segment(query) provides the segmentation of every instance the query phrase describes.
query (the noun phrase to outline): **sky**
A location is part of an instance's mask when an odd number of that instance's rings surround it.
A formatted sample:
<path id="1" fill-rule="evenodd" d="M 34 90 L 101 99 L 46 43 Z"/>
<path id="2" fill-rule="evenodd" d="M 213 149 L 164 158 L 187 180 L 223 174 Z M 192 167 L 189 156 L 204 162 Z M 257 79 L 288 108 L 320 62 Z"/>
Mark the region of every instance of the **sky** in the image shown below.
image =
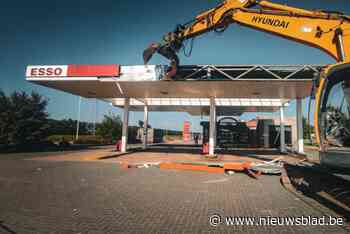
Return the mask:
<path id="1" fill-rule="evenodd" d="M 59 119 L 68 118 L 77 119 L 78 97 L 70 94 L 36 85 L 25 81 L 25 69 L 27 65 L 52 64 L 110 64 L 133 65 L 142 64 L 142 52 L 151 42 L 159 41 L 165 33 L 174 29 L 176 24 L 187 22 L 201 12 L 215 6 L 221 1 L 205 0 L 179 0 L 175 1 L 157 0 L 137 1 L 117 0 L 70 0 L 50 1 L 44 0 L 22 1 L 3 1 L 0 10 L 0 88 L 7 94 L 16 90 L 30 92 L 35 90 L 49 99 L 48 110 L 51 118 Z M 221 36 L 211 32 L 196 39 L 191 57 L 180 56 L 181 64 L 326 64 L 334 62 L 329 56 L 318 50 L 274 36 L 236 25 L 231 25 Z M 150 123 L 152 127 L 174 129 L 181 129 L 184 120 L 189 120 L 194 130 L 199 130 L 200 117 L 193 117 L 185 113 L 155 113 L 150 113 Z M 350 15 L 350 2 L 346 0 L 327 0 L 323 1 L 313 0 L 298 1 L 286 0 L 276 0 L 273 2 L 309 9 L 323 9 L 335 11 L 342 11 Z M 81 109 L 81 119 L 85 121 L 94 121 L 97 112 L 97 120 L 101 121 L 104 114 L 111 112 L 118 114 L 123 114 L 121 110 L 101 101 L 83 99 Z M 130 123 L 134 124 L 143 119 L 143 114 L 132 112 L 130 116 Z M 159 56 L 155 56 L 151 64 L 168 64 Z M 295 106 L 293 102 L 287 109 L 287 115 L 294 115 Z"/>

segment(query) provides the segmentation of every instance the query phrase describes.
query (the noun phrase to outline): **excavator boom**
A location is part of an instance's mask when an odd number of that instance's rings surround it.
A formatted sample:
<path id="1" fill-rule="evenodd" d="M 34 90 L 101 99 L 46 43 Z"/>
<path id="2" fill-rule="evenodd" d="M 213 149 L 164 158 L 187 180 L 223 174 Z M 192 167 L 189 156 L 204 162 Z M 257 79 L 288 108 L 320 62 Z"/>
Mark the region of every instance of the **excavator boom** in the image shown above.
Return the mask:
<path id="1" fill-rule="evenodd" d="M 312 11 L 264 1 L 248 0 L 227 0 L 215 7 L 196 16 L 194 20 L 187 24 L 178 26 L 174 31 L 166 34 L 161 43 L 154 43 L 149 48 L 144 51 L 144 62 L 148 63 L 153 54 L 157 52 L 169 59 L 173 66 L 178 65 L 179 61 L 177 54 L 183 46 L 184 41 L 205 33 L 211 31 L 223 31 L 231 24 L 236 23 L 259 30 L 274 34 L 291 40 L 309 45 L 320 49 L 327 53 L 337 61 L 345 61 L 350 60 L 350 34 L 346 32 L 350 30 L 350 17 L 341 13 L 337 13 L 321 11 Z"/>

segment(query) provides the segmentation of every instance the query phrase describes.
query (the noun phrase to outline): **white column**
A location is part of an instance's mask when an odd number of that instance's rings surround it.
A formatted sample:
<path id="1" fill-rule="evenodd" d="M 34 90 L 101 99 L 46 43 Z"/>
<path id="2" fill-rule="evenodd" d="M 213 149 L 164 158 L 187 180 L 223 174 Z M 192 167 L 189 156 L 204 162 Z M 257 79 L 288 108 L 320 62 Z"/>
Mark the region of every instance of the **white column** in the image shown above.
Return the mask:
<path id="1" fill-rule="evenodd" d="M 301 154 L 305 153 L 304 152 L 304 147 L 303 130 L 303 118 L 302 103 L 302 99 L 297 99 L 296 106 L 296 111 L 297 119 L 296 117 L 297 131 L 297 152 Z"/>
<path id="2" fill-rule="evenodd" d="M 148 136 L 147 138 L 148 132 L 148 107 L 146 104 L 144 107 L 144 121 L 143 136 L 143 148 L 145 149 L 147 148 L 147 144 Z"/>
<path id="3" fill-rule="evenodd" d="M 80 117 L 81 113 L 80 115 L 81 109 L 81 98 L 82 100 L 81 96 L 79 96 L 78 109 L 78 115 L 77 120 L 76 133 L 75 140 L 78 140 L 79 136 L 80 121 Z"/>
<path id="4" fill-rule="evenodd" d="M 209 155 L 214 157 L 215 153 L 216 133 L 216 110 L 215 99 L 216 98 L 212 97 L 210 99 L 210 111 L 209 130 Z"/>
<path id="5" fill-rule="evenodd" d="M 286 152 L 285 137 L 285 133 L 284 116 L 284 107 L 283 104 L 280 108 L 280 150 L 282 153 Z"/>
<path id="6" fill-rule="evenodd" d="M 122 141 L 121 152 L 126 152 L 127 150 L 128 132 L 129 113 L 129 106 L 130 100 L 129 98 L 125 98 L 124 101 L 124 111 L 123 118 L 122 135 Z"/>

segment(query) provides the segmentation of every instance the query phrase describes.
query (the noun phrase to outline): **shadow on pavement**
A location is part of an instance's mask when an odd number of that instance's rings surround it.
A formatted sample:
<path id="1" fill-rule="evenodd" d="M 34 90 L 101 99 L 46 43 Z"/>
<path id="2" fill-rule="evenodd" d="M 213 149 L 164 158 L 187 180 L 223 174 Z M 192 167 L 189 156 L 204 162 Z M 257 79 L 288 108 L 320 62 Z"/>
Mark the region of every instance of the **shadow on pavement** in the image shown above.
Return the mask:
<path id="1" fill-rule="evenodd" d="M 202 146 L 193 144 L 156 144 L 149 146 L 146 150 L 141 147 L 129 149 L 127 153 L 117 153 L 106 156 L 99 158 L 100 160 L 107 159 L 117 158 L 125 155 L 129 155 L 140 152 L 149 153 L 160 153 L 169 154 L 168 156 L 179 154 L 202 155 Z M 218 157 L 224 156 L 228 160 L 232 155 L 232 159 L 235 160 L 239 157 L 245 158 L 258 159 L 264 161 L 270 161 L 275 158 L 283 155 L 278 150 L 274 149 L 265 149 L 251 148 L 253 149 L 245 148 L 237 148 L 229 150 L 221 149 L 216 150 Z"/>
<path id="2" fill-rule="evenodd" d="M 197 154 L 195 155 L 201 154 L 202 150 L 201 145 L 189 144 L 155 144 L 144 150 L 144 152 L 163 153 L 185 154 Z"/>
<path id="3" fill-rule="evenodd" d="M 222 149 L 224 150 L 217 150 L 218 154 L 224 154 L 225 158 L 229 159 L 231 155 L 232 156 L 244 157 L 258 159 L 264 161 L 271 161 L 274 157 L 285 156 L 285 154 L 280 153 L 279 150 L 275 149 L 263 149 L 255 148 L 249 149 L 245 148 L 241 149 L 237 148 L 237 149 L 228 150 Z"/>
<path id="4" fill-rule="evenodd" d="M 321 170 L 318 168 L 307 167 L 303 166 L 286 164 L 285 167 L 288 176 L 292 184 L 296 189 L 296 190 L 300 191 L 305 195 L 315 200 L 339 214 L 343 216 L 346 220 L 346 222 L 350 222 L 350 180 L 346 180 L 342 178 L 326 172 Z"/>
<path id="5" fill-rule="evenodd" d="M 108 145 L 76 145 L 62 146 L 58 146 L 52 145 L 48 146 L 36 145 L 38 146 L 32 145 L 31 146 L 25 147 L 13 147 L 5 149 L 0 149 L 0 154 L 6 154 L 27 153 L 46 152 L 51 153 L 49 152 L 69 151 L 91 150 L 95 150 Z"/>
<path id="6" fill-rule="evenodd" d="M 0 229 L 1 229 L 7 232 L 8 233 L 12 234 L 16 234 L 16 232 L 10 229 L 10 228 L 3 224 L 3 221 L 0 220 Z"/>

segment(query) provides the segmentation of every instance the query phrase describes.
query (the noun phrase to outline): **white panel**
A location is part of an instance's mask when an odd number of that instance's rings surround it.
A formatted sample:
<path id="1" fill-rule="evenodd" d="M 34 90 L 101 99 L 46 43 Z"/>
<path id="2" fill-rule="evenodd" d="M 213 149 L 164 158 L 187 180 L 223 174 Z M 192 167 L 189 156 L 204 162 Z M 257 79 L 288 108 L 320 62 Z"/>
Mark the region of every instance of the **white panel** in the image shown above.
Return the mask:
<path id="1" fill-rule="evenodd" d="M 268 101 L 263 101 L 262 104 L 263 106 L 267 106 L 272 105 L 272 102 Z"/>
<path id="2" fill-rule="evenodd" d="M 124 105 L 124 100 L 119 99 L 115 99 L 112 101 L 113 105 L 120 106 Z"/>
<path id="3" fill-rule="evenodd" d="M 143 107 L 144 103 L 143 102 L 136 99 L 131 99 L 131 105 L 142 105 Z"/>
<path id="4" fill-rule="evenodd" d="M 171 105 L 171 104 L 169 99 L 165 99 L 161 101 L 161 104 L 164 105 Z"/>
<path id="5" fill-rule="evenodd" d="M 151 100 L 151 105 L 162 105 L 161 99 L 153 99 L 155 100 Z"/>
<path id="6" fill-rule="evenodd" d="M 251 101 L 251 106 L 262 106 L 262 103 L 259 101 Z"/>
<path id="7" fill-rule="evenodd" d="M 250 102 L 248 101 L 242 101 L 241 104 L 243 106 L 251 106 Z"/>
<path id="8" fill-rule="evenodd" d="M 183 105 L 186 106 L 190 106 L 191 104 L 191 102 L 187 99 L 183 99 L 185 100 L 182 100 Z"/>
<path id="9" fill-rule="evenodd" d="M 251 99 L 250 100 L 250 101 L 255 102 L 259 102 L 263 99 L 259 99 L 253 98 Z"/>
<path id="10" fill-rule="evenodd" d="M 160 80 L 163 74 L 163 71 L 162 66 L 150 65 L 138 65 L 134 66 L 121 66 L 121 72 L 120 76 L 118 80 L 121 81 L 155 81 Z"/>
<path id="11" fill-rule="evenodd" d="M 260 99 L 262 100 L 256 99 L 237 99 L 219 98 L 215 100 L 216 106 L 239 107 L 278 107 L 282 106 L 283 102 L 279 99 Z M 186 106 L 184 107 L 191 106 L 200 106 L 202 107 L 209 106 L 209 99 L 191 98 L 148 98 L 144 99 L 149 106 Z M 115 98 L 113 99 L 106 99 L 106 101 L 110 101 L 115 105 L 124 105 L 124 98 Z M 143 106 L 144 104 L 143 102 L 137 99 L 130 99 L 130 105 L 137 106 Z M 287 106 L 288 102 L 284 105 Z"/>

